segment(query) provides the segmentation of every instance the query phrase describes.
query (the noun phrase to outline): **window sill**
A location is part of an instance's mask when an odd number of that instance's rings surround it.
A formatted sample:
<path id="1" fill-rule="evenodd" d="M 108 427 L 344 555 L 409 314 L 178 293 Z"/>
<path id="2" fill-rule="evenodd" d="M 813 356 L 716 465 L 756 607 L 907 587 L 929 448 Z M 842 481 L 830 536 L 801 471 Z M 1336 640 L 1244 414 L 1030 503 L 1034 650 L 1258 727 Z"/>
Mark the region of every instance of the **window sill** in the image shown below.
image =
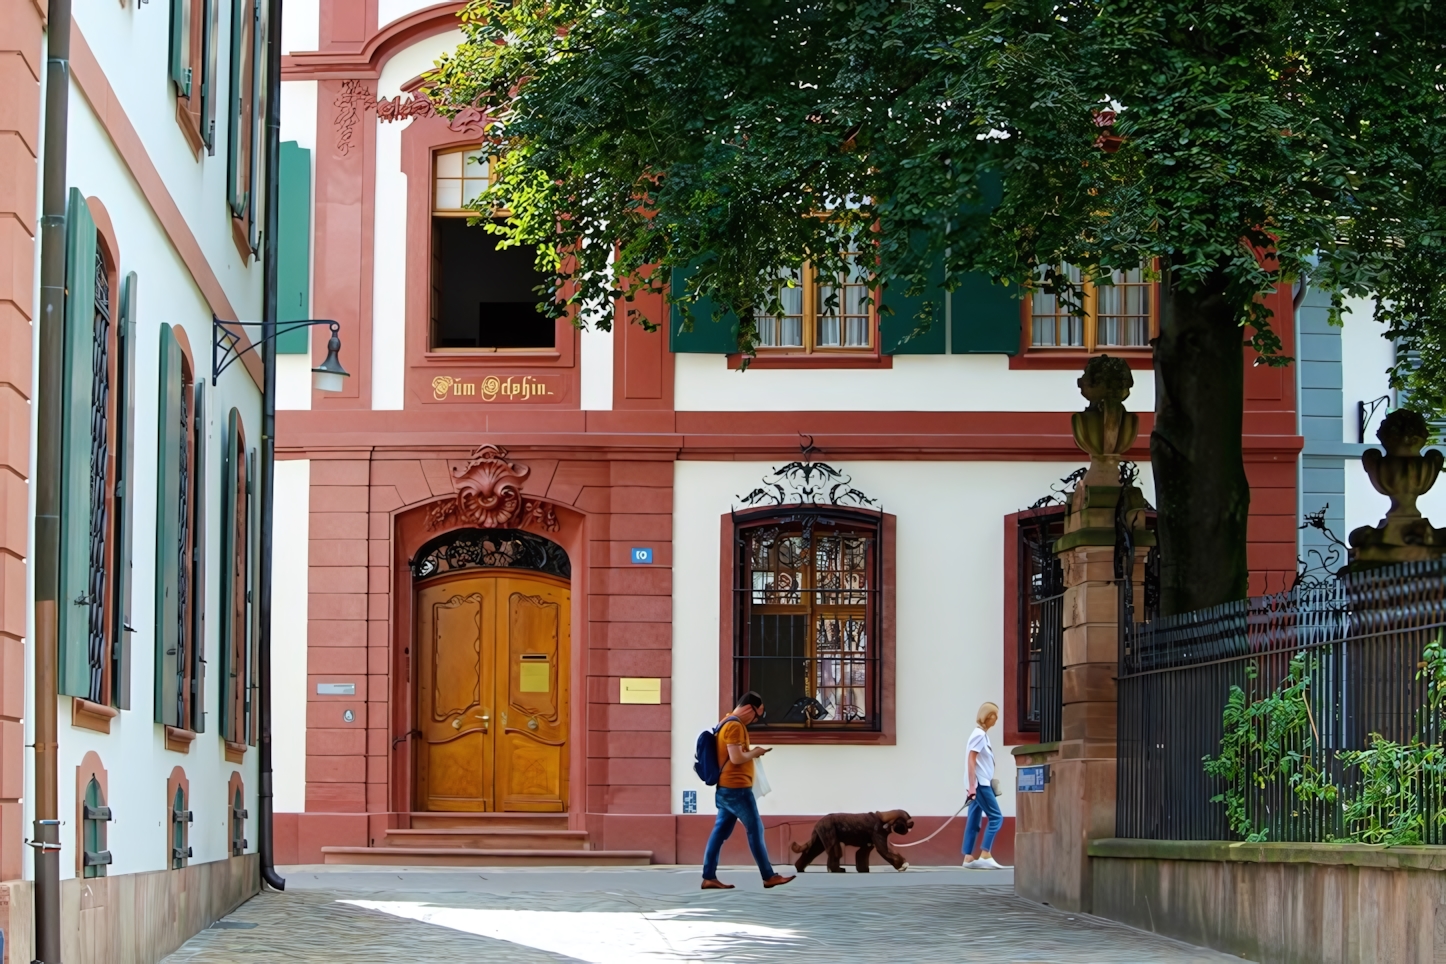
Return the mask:
<path id="1" fill-rule="evenodd" d="M 547 363 L 558 362 L 562 357 L 562 353 L 554 349 L 501 349 L 493 351 L 468 349 L 437 349 L 425 352 L 422 357 L 426 363 L 452 365 L 463 364 L 485 366 L 534 362 Z"/>
<path id="2" fill-rule="evenodd" d="M 840 730 L 776 729 L 756 725 L 749 728 L 749 740 L 752 745 L 770 746 L 783 745 L 896 745 L 896 739 L 893 733 L 881 730 L 844 731 Z"/>
<path id="3" fill-rule="evenodd" d="M 75 697 L 72 701 L 72 726 L 89 729 L 106 734 L 110 733 L 111 720 L 118 716 L 119 712 L 116 708 L 93 702 L 83 698 Z"/>
<path id="4" fill-rule="evenodd" d="M 243 763 L 247 748 L 246 744 L 237 743 L 227 740 L 225 743 L 225 761 L 229 763 L 234 763 L 239 764 Z"/>
<path id="5" fill-rule="evenodd" d="M 167 725 L 164 727 L 165 733 L 165 749 L 174 752 L 188 754 L 197 735 L 194 731 L 187 729 Z"/>
<path id="6" fill-rule="evenodd" d="M 200 161 L 206 149 L 205 144 L 199 129 L 200 119 L 198 114 L 192 114 L 189 107 L 190 99 L 177 95 L 176 100 L 176 119 L 196 160 Z M 169 83 L 174 91 L 174 83 L 168 80 Z"/>
<path id="7" fill-rule="evenodd" d="M 760 351 L 749 363 L 749 369 L 892 369 L 893 356 L 862 352 L 823 352 L 803 353 Z M 739 370 L 745 357 L 740 353 L 727 355 L 728 369 Z"/>
<path id="8" fill-rule="evenodd" d="M 233 242 L 242 260 L 243 268 L 247 266 L 256 253 L 252 251 L 247 233 L 247 227 L 244 221 L 233 214 L 231 218 L 231 234 Z"/>
<path id="9" fill-rule="evenodd" d="M 1092 352 L 1082 349 L 1071 349 L 1027 348 L 1020 353 L 1009 358 L 1009 369 L 1014 370 L 1080 370 L 1090 358 L 1105 354 L 1124 359 L 1132 370 L 1153 370 L 1153 353 L 1151 349 L 1129 348 L 1106 349 Z"/>

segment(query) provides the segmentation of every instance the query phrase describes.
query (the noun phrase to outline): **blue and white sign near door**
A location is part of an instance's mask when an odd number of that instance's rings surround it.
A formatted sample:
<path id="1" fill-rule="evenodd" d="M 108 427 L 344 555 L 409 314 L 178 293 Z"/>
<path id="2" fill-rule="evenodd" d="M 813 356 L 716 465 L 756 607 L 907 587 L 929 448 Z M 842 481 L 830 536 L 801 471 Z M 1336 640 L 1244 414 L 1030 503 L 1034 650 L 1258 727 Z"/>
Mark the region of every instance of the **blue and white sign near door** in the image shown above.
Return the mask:
<path id="1" fill-rule="evenodd" d="M 682 794 L 683 800 L 682 806 L 684 814 L 692 814 L 697 813 L 697 790 L 684 790 Z"/>
<path id="2" fill-rule="evenodd" d="M 1049 764 L 1021 767 L 1017 768 L 1017 792 L 1023 793 L 1032 792 L 1045 792 L 1046 784 L 1050 782 Z"/>
<path id="3" fill-rule="evenodd" d="M 649 565 L 653 563 L 653 549 L 650 547 L 633 547 L 631 550 L 631 562 L 634 564 L 645 564 Z"/>

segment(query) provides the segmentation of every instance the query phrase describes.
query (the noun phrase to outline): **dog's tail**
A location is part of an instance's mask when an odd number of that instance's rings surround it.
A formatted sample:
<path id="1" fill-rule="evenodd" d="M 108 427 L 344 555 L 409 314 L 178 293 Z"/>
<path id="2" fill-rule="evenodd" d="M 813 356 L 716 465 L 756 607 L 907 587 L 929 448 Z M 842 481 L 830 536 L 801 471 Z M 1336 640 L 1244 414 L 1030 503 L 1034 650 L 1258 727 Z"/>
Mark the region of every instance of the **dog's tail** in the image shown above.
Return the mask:
<path id="1" fill-rule="evenodd" d="M 791 843 L 791 849 L 793 853 L 802 853 L 805 848 L 799 842 L 795 841 Z"/>

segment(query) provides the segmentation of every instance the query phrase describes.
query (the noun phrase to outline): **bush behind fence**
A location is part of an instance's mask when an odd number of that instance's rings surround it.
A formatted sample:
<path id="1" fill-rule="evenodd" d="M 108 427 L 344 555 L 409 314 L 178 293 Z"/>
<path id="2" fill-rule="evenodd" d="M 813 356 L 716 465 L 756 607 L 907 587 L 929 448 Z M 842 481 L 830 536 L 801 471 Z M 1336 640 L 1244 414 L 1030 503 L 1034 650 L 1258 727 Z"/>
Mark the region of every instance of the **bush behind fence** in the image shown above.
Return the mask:
<path id="1" fill-rule="evenodd" d="M 1446 752 L 1442 745 L 1443 710 L 1446 706 L 1446 655 L 1440 643 L 1446 623 L 1446 559 L 1352 573 L 1330 583 L 1122 627 L 1119 679 L 1117 834 L 1122 837 L 1192 840 L 1248 839 L 1286 841 L 1354 840 L 1373 843 L 1446 843 Z"/>

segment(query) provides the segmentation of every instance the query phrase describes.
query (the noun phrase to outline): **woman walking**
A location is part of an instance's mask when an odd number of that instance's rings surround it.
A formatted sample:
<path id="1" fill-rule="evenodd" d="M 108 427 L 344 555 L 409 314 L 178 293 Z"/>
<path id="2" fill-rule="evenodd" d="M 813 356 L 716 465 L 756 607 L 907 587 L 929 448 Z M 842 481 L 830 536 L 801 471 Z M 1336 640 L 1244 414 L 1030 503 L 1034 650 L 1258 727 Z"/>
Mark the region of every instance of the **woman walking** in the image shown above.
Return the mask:
<path id="1" fill-rule="evenodd" d="M 988 732 L 999 720 L 999 707 L 992 702 L 985 702 L 980 706 L 976 719 L 977 725 L 968 739 L 966 779 L 970 800 L 966 821 L 962 867 L 970 869 L 1006 869 L 993 858 L 991 850 L 996 835 L 1002 825 L 1003 816 L 996 797 L 994 758 Z M 988 818 L 979 858 L 972 857 L 980 826 Z"/>

